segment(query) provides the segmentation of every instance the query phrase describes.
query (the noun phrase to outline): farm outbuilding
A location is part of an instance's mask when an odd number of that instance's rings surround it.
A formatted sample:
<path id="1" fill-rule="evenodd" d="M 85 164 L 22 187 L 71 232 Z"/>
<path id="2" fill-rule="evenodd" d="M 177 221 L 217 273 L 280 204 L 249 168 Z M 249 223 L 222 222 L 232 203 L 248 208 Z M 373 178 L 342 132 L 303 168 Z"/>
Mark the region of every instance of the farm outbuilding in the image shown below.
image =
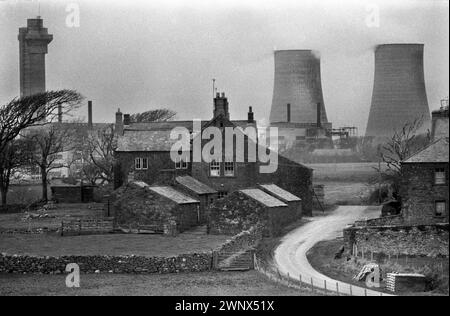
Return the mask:
<path id="1" fill-rule="evenodd" d="M 290 222 L 289 215 L 289 208 L 287 204 L 257 188 L 239 190 L 221 199 L 219 199 L 208 208 L 209 216 L 208 229 L 211 234 L 216 234 L 233 235 L 249 229 L 257 224 L 262 224 L 265 229 L 263 234 L 267 236 L 276 236 L 280 234 L 283 227 Z"/>
<path id="2" fill-rule="evenodd" d="M 200 201 L 200 213 L 199 217 L 200 223 L 206 223 L 207 219 L 206 211 L 209 205 L 213 203 L 217 198 L 218 192 L 205 184 L 190 176 L 179 176 L 175 178 L 176 185 L 179 190 L 186 192 Z"/>
<path id="3" fill-rule="evenodd" d="M 166 234 L 179 233 L 185 231 L 199 224 L 200 205 L 199 201 L 181 192 L 170 186 L 150 186 L 144 182 L 140 181 L 133 181 L 115 191 L 114 196 L 114 208 L 117 225 L 122 228 L 132 230 L 162 232 Z"/>
<path id="4" fill-rule="evenodd" d="M 258 186 L 260 189 L 287 204 L 289 209 L 289 214 L 287 215 L 290 221 L 293 222 L 298 219 L 302 217 L 302 199 L 284 189 L 274 184 L 262 184 Z"/>

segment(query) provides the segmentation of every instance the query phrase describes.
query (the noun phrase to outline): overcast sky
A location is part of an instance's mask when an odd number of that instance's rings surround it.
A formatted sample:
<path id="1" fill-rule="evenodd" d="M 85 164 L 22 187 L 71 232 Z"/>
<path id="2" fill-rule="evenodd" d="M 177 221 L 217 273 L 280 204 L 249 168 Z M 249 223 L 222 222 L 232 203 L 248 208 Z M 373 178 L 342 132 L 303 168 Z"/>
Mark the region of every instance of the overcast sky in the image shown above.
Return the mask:
<path id="1" fill-rule="evenodd" d="M 232 119 L 245 119 L 248 106 L 253 106 L 257 120 L 268 120 L 273 90 L 273 49 L 313 49 L 320 50 L 324 98 L 329 120 L 337 127 L 351 124 L 360 127 L 360 135 L 364 131 L 369 111 L 373 82 L 374 60 L 374 45 L 385 43 L 425 43 L 425 79 L 430 109 L 437 109 L 441 98 L 448 96 L 449 76 L 449 30 L 448 1 L 423 0 L 419 1 L 287 1 L 281 0 L 173 1 L 102 1 L 98 0 L 74 1 L 49 0 L 40 2 L 40 14 L 44 20 L 44 25 L 54 37 L 46 59 L 47 89 L 74 88 L 94 103 L 94 122 L 112 122 L 118 106 L 124 113 L 132 113 L 159 107 L 167 107 L 178 112 L 177 119 L 210 118 L 212 114 L 212 78 L 216 78 L 218 90 L 228 94 Z M 18 28 L 26 25 L 26 19 L 38 15 L 38 2 L 30 0 L 0 0 L 0 103 L 4 103 L 19 94 L 18 51 Z M 74 8 L 73 4 L 78 4 L 80 25 L 72 28 Z M 86 106 L 78 115 L 86 117 Z"/>

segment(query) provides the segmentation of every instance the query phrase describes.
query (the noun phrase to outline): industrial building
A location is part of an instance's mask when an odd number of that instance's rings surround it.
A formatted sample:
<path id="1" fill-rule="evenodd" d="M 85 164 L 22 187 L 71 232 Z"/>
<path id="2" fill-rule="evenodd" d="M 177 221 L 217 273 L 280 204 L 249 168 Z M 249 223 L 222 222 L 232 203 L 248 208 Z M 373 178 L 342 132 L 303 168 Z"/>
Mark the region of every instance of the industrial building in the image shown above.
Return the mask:
<path id="1" fill-rule="evenodd" d="M 49 34 L 47 28 L 43 28 L 43 20 L 39 17 L 32 19 L 27 19 L 27 27 L 20 28 L 18 38 L 19 42 L 20 96 L 26 96 L 47 91 L 46 90 L 45 81 L 45 56 L 48 51 L 48 45 L 53 39 L 53 35 Z"/>
<path id="2" fill-rule="evenodd" d="M 326 143 L 331 141 L 331 135 L 332 125 L 328 120 L 323 97 L 321 79 L 320 59 L 317 52 L 310 50 L 280 50 L 274 52 L 274 83 L 273 96 L 270 117 L 270 126 L 278 128 L 278 143 L 281 150 L 290 148 L 297 143 L 316 142 L 321 141 Z"/>
<path id="3" fill-rule="evenodd" d="M 384 44 L 376 47 L 375 52 L 375 72 L 371 106 L 365 135 L 369 137 L 389 137 L 397 130 L 401 129 L 406 123 L 411 123 L 418 119 L 423 120 L 423 131 L 426 131 L 430 123 L 430 115 L 425 86 L 424 73 L 424 64 L 423 60 L 424 44 Z"/>

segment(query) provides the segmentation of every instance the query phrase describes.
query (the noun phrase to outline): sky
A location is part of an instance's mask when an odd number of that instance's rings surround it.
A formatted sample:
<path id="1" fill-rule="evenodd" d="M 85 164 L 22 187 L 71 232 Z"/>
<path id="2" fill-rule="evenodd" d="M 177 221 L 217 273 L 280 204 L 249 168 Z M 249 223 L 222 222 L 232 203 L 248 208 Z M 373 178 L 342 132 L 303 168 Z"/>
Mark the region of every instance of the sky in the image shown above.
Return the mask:
<path id="1" fill-rule="evenodd" d="M 114 112 L 119 108 L 126 114 L 164 107 L 177 111 L 177 119 L 209 119 L 212 115 L 212 79 L 216 78 L 216 87 L 229 97 L 231 119 L 246 119 L 249 105 L 253 107 L 256 119 L 262 124 L 268 121 L 272 99 L 274 68 L 273 51 L 281 49 L 312 49 L 320 51 L 323 93 L 327 114 L 334 127 L 354 125 L 358 127 L 361 136 L 364 132 L 370 108 L 374 71 L 374 47 L 379 44 L 392 43 L 421 43 L 425 45 L 424 58 L 425 80 L 430 110 L 439 108 L 441 99 L 448 96 L 449 78 L 449 1 L 431 0 L 398 0 L 394 1 L 360 0 L 335 1 L 253 0 L 164 0 L 159 1 L 79 0 L 0 0 L 0 105 L 19 95 L 19 49 L 17 37 L 19 27 L 26 26 L 26 19 L 40 14 L 54 39 L 50 44 L 46 58 L 47 89 L 76 89 L 92 102 L 94 122 L 114 122 Z M 86 118 L 88 106 L 84 106 L 75 115 Z"/>

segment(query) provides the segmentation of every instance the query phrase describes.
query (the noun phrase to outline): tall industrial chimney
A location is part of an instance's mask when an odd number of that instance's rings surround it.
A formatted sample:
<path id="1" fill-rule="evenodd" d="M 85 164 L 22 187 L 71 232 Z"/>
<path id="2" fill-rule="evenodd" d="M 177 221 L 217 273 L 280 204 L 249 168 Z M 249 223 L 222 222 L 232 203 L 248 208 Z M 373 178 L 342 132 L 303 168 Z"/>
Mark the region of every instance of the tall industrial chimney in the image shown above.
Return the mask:
<path id="1" fill-rule="evenodd" d="M 321 122 L 326 123 L 328 122 L 324 104 L 321 83 L 320 58 L 311 50 L 281 50 L 275 52 L 275 68 L 273 98 L 270 116 L 270 123 L 286 122 L 286 120 L 293 123 L 310 123 L 315 125 L 317 122 L 317 104 L 321 103 Z"/>
<path id="2" fill-rule="evenodd" d="M 48 44 L 53 40 L 53 36 L 49 34 L 47 28 L 43 28 L 43 20 L 39 17 L 27 20 L 27 26 L 19 28 L 19 33 L 18 37 L 19 43 L 19 58 L 20 80 L 20 96 L 28 96 L 33 94 L 45 92 L 46 91 L 45 78 L 45 56 L 48 51 Z"/>
<path id="3" fill-rule="evenodd" d="M 430 122 L 430 115 L 426 92 L 424 79 L 423 56 L 424 44 L 386 44 L 377 46 L 375 50 L 375 73 L 371 107 L 366 132 L 366 136 L 387 137 L 391 136 L 395 130 L 400 130 L 407 122 L 411 123 L 417 119 L 423 119 L 423 131 L 427 129 Z"/>
<path id="4" fill-rule="evenodd" d="M 92 101 L 88 101 L 88 128 L 91 129 L 92 129 L 93 125 L 92 110 Z"/>

